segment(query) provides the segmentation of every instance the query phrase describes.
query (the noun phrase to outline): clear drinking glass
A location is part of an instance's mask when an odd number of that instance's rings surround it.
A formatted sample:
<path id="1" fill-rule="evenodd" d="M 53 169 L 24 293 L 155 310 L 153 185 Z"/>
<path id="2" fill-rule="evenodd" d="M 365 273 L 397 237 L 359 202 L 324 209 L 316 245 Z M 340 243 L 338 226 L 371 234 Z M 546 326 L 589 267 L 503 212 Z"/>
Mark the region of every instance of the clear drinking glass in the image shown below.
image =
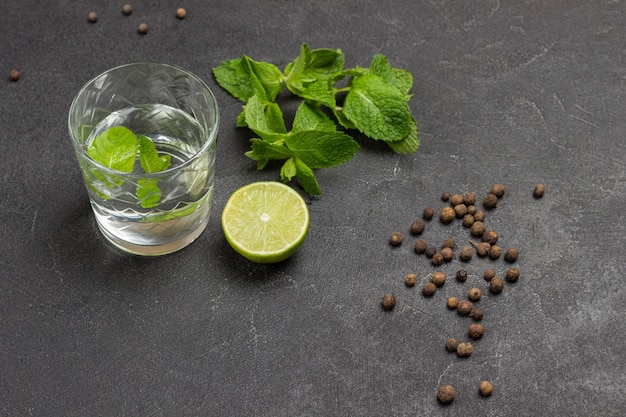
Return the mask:
<path id="1" fill-rule="evenodd" d="M 214 180 L 214 169 L 219 121 L 218 107 L 213 93 L 201 79 L 184 69 L 166 64 L 141 62 L 129 64 L 111 69 L 93 79 L 83 86 L 72 102 L 68 118 L 69 132 L 80 166 L 98 226 L 107 239 L 122 250 L 139 255 L 161 255 L 181 249 L 196 239 L 206 227 L 209 218 Z M 129 169 L 121 170 L 109 163 L 107 157 L 118 158 L 121 148 L 118 143 L 99 140 L 115 130 L 107 130 L 117 126 L 124 126 L 136 136 L 137 150 Z M 142 158 L 152 153 L 153 157 L 167 161 L 162 170 L 145 168 Z M 99 151 L 100 157 L 94 158 L 94 149 Z"/>

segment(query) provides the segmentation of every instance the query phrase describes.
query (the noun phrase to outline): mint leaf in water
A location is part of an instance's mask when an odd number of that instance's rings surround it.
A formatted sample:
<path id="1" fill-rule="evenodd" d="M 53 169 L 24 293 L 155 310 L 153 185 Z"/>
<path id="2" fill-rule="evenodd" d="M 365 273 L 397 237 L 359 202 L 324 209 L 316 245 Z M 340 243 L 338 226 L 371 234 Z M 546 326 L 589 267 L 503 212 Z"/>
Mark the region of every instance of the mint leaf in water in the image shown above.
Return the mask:
<path id="1" fill-rule="evenodd" d="M 148 138 L 142 135 L 139 139 L 139 158 L 141 166 L 146 173 L 160 172 L 166 170 L 171 164 L 171 156 L 168 154 L 159 156 L 155 144 Z"/>
<path id="2" fill-rule="evenodd" d="M 102 165 L 117 171 L 128 172 L 132 172 L 134 167 L 138 146 L 136 135 L 124 126 L 116 126 L 109 129 L 94 138 L 86 152 L 89 157 Z"/>
<path id="3" fill-rule="evenodd" d="M 144 179 L 139 179 L 136 194 L 143 208 L 151 208 L 159 205 L 162 193 L 158 185 L 158 180 L 151 178 L 146 178 Z"/>

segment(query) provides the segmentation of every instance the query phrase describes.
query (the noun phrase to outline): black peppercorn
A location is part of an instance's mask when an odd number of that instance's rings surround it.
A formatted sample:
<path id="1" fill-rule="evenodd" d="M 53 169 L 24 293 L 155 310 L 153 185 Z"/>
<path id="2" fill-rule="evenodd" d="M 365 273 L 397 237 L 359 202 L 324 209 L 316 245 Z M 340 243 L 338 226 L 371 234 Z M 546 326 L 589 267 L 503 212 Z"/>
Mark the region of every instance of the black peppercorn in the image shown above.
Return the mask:
<path id="1" fill-rule="evenodd" d="M 396 299 L 393 293 L 388 293 L 383 296 L 382 302 L 382 306 L 384 310 L 391 310 L 395 307 L 396 303 Z"/>
<path id="2" fill-rule="evenodd" d="M 482 296 L 482 291 L 478 288 L 474 287 L 470 289 L 468 293 L 468 298 L 473 301 L 479 301 Z"/>
<path id="3" fill-rule="evenodd" d="M 435 284 L 431 282 L 428 282 L 423 285 L 422 290 L 423 295 L 429 297 L 435 294 L 437 288 Z"/>
<path id="4" fill-rule="evenodd" d="M 489 282 L 493 278 L 496 276 L 496 271 L 490 268 L 484 271 L 484 276 L 485 280 Z"/>
<path id="5" fill-rule="evenodd" d="M 406 286 L 411 287 L 412 287 L 416 284 L 417 278 L 416 274 L 412 273 L 408 273 L 410 274 L 406 274 L 405 278 L 405 282 Z"/>
<path id="6" fill-rule="evenodd" d="M 403 234 L 400 232 L 393 232 L 390 238 L 390 244 L 393 246 L 399 246 L 402 244 L 403 240 Z"/>
<path id="7" fill-rule="evenodd" d="M 96 23 L 98 19 L 97 13 L 92 11 L 92 12 L 89 13 L 87 17 L 87 21 L 90 23 Z"/>
<path id="8" fill-rule="evenodd" d="M 456 271 L 456 277 L 457 281 L 461 282 L 465 282 L 467 279 L 468 275 L 466 271 L 466 270 L 461 269 Z"/>
<path id="9" fill-rule="evenodd" d="M 129 4 L 124 4 L 122 8 L 122 13 L 125 15 L 130 15 L 132 12 L 132 6 Z"/>
<path id="10" fill-rule="evenodd" d="M 491 395 L 493 391 L 494 388 L 492 383 L 488 381 L 484 380 L 486 381 L 481 381 L 479 385 L 479 391 L 482 396 L 487 397 Z"/>
<path id="11" fill-rule="evenodd" d="M 474 251 L 472 247 L 473 246 L 465 245 L 467 246 L 463 246 L 462 251 L 461 249 L 460 259 L 465 262 L 468 262 L 473 256 Z"/>
<path id="12" fill-rule="evenodd" d="M 505 187 L 503 184 L 497 183 L 498 184 L 493 184 L 490 190 L 490 193 L 495 195 L 497 198 L 501 198 L 504 195 L 505 191 Z"/>
<path id="13" fill-rule="evenodd" d="M 513 283 L 517 281 L 520 275 L 520 270 L 516 268 L 511 268 L 506 271 L 505 278 L 508 282 Z"/>
<path id="14" fill-rule="evenodd" d="M 419 219 L 415 219 L 411 224 L 410 229 L 411 234 L 414 235 L 418 235 L 422 234 L 425 228 L 425 224 L 423 220 Z"/>
<path id="15" fill-rule="evenodd" d="M 490 210 L 496 208 L 497 206 L 498 201 L 498 197 L 495 195 L 490 193 L 485 196 L 483 200 L 483 205 L 485 208 Z"/>
<path id="16" fill-rule="evenodd" d="M 9 73 L 9 80 L 13 82 L 14 82 L 18 81 L 20 77 L 20 73 L 17 69 L 13 68 Z"/>
<path id="17" fill-rule="evenodd" d="M 148 30 L 148 27 L 146 23 L 140 23 L 137 30 L 139 34 L 147 34 Z"/>
<path id="18" fill-rule="evenodd" d="M 442 264 L 443 262 L 443 255 L 440 253 L 436 253 L 432 256 L 431 261 L 431 263 L 436 266 L 438 266 Z"/>
<path id="19" fill-rule="evenodd" d="M 502 251 L 500 246 L 498 245 L 492 245 L 490 249 L 490 258 L 494 260 L 498 259 L 500 256 Z"/>
<path id="20" fill-rule="evenodd" d="M 423 218 L 426 220 L 431 220 L 434 216 L 435 212 L 433 207 L 429 206 L 428 206 L 424 208 L 423 213 Z"/>
<path id="21" fill-rule="evenodd" d="M 475 340 L 479 339 L 483 336 L 484 332 L 484 326 L 480 324 L 476 323 L 471 323 L 468 330 L 468 334 L 471 338 Z"/>
<path id="22" fill-rule="evenodd" d="M 473 308 L 469 315 L 472 318 L 477 321 L 481 321 L 482 320 L 484 316 L 484 312 L 482 308 L 480 307 L 476 307 L 474 308 Z"/>
<path id="23" fill-rule="evenodd" d="M 545 192 L 545 186 L 542 184 L 537 184 L 534 189 L 533 192 L 533 197 L 537 199 L 542 198 Z"/>
<path id="24" fill-rule="evenodd" d="M 455 338 L 451 337 L 446 340 L 446 350 L 450 352 L 456 352 L 458 347 L 458 340 Z"/>
<path id="25" fill-rule="evenodd" d="M 431 280 L 437 287 L 440 287 L 444 285 L 446 281 L 446 274 L 440 271 L 436 271 L 438 272 L 433 273 Z"/>
<path id="26" fill-rule="evenodd" d="M 452 222 L 456 217 L 456 213 L 454 209 L 454 208 L 447 206 L 441 209 L 440 215 L 440 219 L 442 223 L 447 224 Z"/>
<path id="27" fill-rule="evenodd" d="M 440 403 L 445 405 L 449 404 L 453 402 L 456 396 L 456 390 L 450 385 L 442 385 L 438 390 L 437 394 L 437 398 Z"/>
<path id="28" fill-rule="evenodd" d="M 437 249 L 434 247 L 429 247 L 425 250 L 425 254 L 427 258 L 432 259 L 433 256 L 437 253 Z"/>
<path id="29" fill-rule="evenodd" d="M 416 240 L 414 248 L 416 253 L 421 254 L 425 252 L 428 246 L 426 241 L 422 239 Z"/>
<path id="30" fill-rule="evenodd" d="M 473 345 L 469 342 L 461 342 L 457 347 L 457 352 L 458 356 L 463 357 L 469 357 L 473 352 Z"/>
<path id="31" fill-rule="evenodd" d="M 504 288 L 504 282 L 501 278 L 497 277 L 495 277 L 491 279 L 489 286 L 490 291 L 494 294 L 498 294 L 501 293 Z"/>
<path id="32" fill-rule="evenodd" d="M 471 301 L 467 300 L 460 300 L 457 309 L 458 314 L 462 315 L 466 315 L 465 316 L 470 314 L 473 308 L 473 304 Z"/>
<path id="33" fill-rule="evenodd" d="M 447 202 L 450 198 L 450 193 L 446 192 L 444 192 L 443 194 L 442 192 L 441 199 L 443 202 Z"/>
<path id="34" fill-rule="evenodd" d="M 513 248 L 508 248 L 504 256 L 505 261 L 512 263 L 516 261 L 519 255 L 519 251 L 517 248 L 511 247 Z"/>

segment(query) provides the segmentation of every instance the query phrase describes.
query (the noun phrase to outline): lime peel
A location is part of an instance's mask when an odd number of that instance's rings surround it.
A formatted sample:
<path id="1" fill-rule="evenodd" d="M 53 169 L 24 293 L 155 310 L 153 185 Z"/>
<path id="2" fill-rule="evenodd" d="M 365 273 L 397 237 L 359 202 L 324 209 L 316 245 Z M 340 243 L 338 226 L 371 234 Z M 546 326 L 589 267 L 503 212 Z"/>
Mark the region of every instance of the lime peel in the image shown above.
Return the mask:
<path id="1" fill-rule="evenodd" d="M 233 249 L 251 261 L 259 263 L 275 263 L 286 259 L 296 252 L 303 243 L 308 232 L 310 217 L 307 205 L 303 198 L 292 188 L 282 183 L 273 181 L 252 182 L 236 190 L 229 198 L 222 213 L 222 227 L 226 239 Z"/>

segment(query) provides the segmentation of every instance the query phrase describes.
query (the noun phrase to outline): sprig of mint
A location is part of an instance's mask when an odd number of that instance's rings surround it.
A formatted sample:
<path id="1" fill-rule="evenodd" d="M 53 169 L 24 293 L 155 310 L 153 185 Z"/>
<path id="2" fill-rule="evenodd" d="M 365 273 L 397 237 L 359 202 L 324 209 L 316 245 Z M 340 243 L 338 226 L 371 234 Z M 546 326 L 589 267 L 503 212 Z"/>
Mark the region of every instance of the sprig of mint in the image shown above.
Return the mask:
<path id="1" fill-rule="evenodd" d="M 344 69 L 345 56 L 339 49 L 312 49 L 304 42 L 298 56 L 281 71 L 275 64 L 255 61 L 247 56 L 224 61 L 212 70 L 218 84 L 236 98 L 245 103 L 237 121 L 237 126 L 250 128 L 257 136 L 251 140 L 251 149 L 245 155 L 257 162 L 257 169 L 262 170 L 270 160 L 285 160 L 279 173 L 283 182 L 290 182 L 295 176 L 308 194 L 318 195 L 322 192 L 312 170 L 339 165 L 350 160 L 360 146 L 344 131 L 354 129 L 372 139 L 384 141 L 396 153 L 407 154 L 415 152 L 419 146 L 417 123 L 411 113 L 408 103 L 413 82 L 413 76 L 406 70 L 392 67 L 384 55 L 376 54 L 368 68 L 357 67 Z M 285 88 L 303 101 L 298 108 L 290 132 L 286 129 L 282 111 L 276 100 Z"/>
<path id="2" fill-rule="evenodd" d="M 159 155 L 155 145 L 148 137 L 142 135 L 138 138 L 131 130 L 123 126 L 114 126 L 94 138 L 87 150 L 88 156 L 102 165 L 121 172 L 133 172 L 136 159 L 138 154 L 140 164 L 145 173 L 152 173 L 166 170 L 171 164 L 171 155 Z M 162 195 L 158 184 L 158 180 L 154 178 L 138 179 L 136 194 L 140 200 L 142 208 L 151 208 L 158 205 Z M 107 180 L 100 174 L 96 172 L 95 176 L 110 188 L 121 185 L 122 179 Z"/>

